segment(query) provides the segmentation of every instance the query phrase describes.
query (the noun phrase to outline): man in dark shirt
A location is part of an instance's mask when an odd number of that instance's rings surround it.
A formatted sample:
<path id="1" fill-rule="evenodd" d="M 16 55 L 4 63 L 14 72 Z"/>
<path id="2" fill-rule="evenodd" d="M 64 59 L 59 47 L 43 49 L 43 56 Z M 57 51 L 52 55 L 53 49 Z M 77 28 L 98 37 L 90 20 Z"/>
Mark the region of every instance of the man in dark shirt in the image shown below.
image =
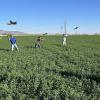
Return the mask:
<path id="1" fill-rule="evenodd" d="M 36 41 L 35 44 L 35 48 L 41 48 L 41 40 L 42 40 L 40 36 L 38 36 Z"/>

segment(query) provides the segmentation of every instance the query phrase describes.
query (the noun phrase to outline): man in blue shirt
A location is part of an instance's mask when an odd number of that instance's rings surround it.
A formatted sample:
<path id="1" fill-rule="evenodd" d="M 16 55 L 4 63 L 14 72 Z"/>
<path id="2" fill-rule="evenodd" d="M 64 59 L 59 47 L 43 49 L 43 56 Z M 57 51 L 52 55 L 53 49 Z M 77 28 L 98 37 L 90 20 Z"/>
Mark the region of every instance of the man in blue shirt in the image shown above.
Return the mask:
<path id="1" fill-rule="evenodd" d="M 16 48 L 19 52 L 19 49 L 16 43 L 16 38 L 11 35 L 9 39 L 10 43 L 11 41 L 11 46 L 13 52 L 14 48 Z"/>

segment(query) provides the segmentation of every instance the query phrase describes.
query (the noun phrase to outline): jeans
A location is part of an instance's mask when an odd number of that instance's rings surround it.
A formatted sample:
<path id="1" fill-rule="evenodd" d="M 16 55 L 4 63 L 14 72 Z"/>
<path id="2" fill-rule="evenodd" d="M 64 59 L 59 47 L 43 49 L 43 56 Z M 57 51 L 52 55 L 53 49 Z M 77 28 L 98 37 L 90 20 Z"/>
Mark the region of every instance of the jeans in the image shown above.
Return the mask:
<path id="1" fill-rule="evenodd" d="M 35 48 L 41 48 L 41 44 L 38 42 L 36 43 L 35 44 Z"/>
<path id="2" fill-rule="evenodd" d="M 63 41 L 63 46 L 66 46 L 66 41 Z"/>
<path id="3" fill-rule="evenodd" d="M 12 44 L 11 43 L 12 52 L 14 49 L 15 47 L 19 52 L 19 49 L 16 43 Z"/>

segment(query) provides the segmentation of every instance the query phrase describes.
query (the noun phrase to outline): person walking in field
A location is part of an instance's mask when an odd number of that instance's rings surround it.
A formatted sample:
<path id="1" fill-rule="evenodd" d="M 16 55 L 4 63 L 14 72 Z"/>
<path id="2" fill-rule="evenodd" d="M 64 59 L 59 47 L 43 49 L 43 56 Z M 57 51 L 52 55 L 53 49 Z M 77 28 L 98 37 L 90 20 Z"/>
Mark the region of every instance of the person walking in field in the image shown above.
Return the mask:
<path id="1" fill-rule="evenodd" d="M 39 36 L 38 36 L 35 43 L 35 48 L 41 48 L 41 44 L 42 38 Z"/>
<path id="2" fill-rule="evenodd" d="M 63 41 L 62 42 L 63 46 L 66 46 L 66 37 L 69 35 L 65 34 L 63 36 Z"/>
<path id="3" fill-rule="evenodd" d="M 11 48 L 13 52 L 16 47 L 17 51 L 19 51 L 19 49 L 16 43 L 16 38 L 11 35 L 10 36 L 9 40 L 11 44 Z"/>

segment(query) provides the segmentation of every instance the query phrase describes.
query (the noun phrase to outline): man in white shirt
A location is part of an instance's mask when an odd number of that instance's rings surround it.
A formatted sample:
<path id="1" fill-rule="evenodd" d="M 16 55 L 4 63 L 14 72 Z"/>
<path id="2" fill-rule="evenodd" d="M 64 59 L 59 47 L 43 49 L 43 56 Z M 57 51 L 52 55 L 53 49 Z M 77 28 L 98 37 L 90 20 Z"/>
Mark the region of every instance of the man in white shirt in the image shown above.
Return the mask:
<path id="1" fill-rule="evenodd" d="M 63 46 L 66 46 L 66 37 L 69 35 L 65 34 L 63 36 L 63 41 L 62 42 Z"/>

